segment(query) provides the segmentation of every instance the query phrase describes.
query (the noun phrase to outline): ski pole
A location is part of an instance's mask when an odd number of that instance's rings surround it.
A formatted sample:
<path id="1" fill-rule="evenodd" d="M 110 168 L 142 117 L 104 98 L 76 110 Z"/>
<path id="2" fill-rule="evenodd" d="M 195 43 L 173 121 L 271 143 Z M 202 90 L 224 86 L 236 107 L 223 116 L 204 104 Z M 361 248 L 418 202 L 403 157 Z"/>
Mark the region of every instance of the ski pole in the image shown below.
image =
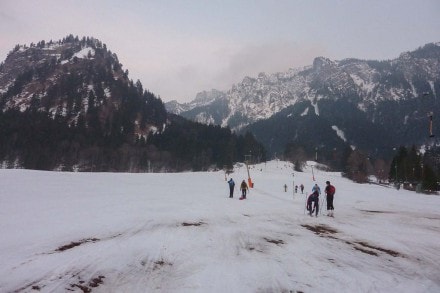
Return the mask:
<path id="1" fill-rule="evenodd" d="M 307 200 L 308 196 L 307 197 L 307 193 L 306 191 L 305 198 L 304 212 L 304 216 L 305 214 L 305 212 L 307 204 Z"/>

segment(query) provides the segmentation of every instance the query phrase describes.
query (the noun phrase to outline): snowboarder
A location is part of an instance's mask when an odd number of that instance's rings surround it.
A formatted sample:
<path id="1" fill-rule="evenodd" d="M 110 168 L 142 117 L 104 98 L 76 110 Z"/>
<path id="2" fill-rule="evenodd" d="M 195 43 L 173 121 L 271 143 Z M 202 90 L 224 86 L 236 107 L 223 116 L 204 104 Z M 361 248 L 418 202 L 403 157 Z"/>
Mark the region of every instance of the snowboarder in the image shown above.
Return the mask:
<path id="1" fill-rule="evenodd" d="M 228 182 L 230 191 L 230 195 L 229 198 L 233 198 L 234 189 L 235 187 L 235 183 L 231 177 L 229 181 Z"/>
<path id="2" fill-rule="evenodd" d="M 316 190 L 311 194 L 310 194 L 307 200 L 307 211 L 308 211 L 310 216 L 314 215 L 313 214 L 313 212 L 317 212 L 315 214 L 316 217 L 318 217 L 319 207 L 319 194 L 317 190 Z M 312 204 L 313 202 L 313 206 L 312 208 Z"/>
<path id="3" fill-rule="evenodd" d="M 333 217 L 333 211 L 334 209 L 333 202 L 335 191 L 335 187 L 332 185 L 331 185 L 329 181 L 326 181 L 326 185 L 327 185 L 325 189 L 327 205 L 327 209 L 328 213 L 327 215 Z"/>
<path id="4" fill-rule="evenodd" d="M 301 193 L 303 194 L 304 189 L 304 185 L 302 184 L 300 185 Z"/>
<path id="5" fill-rule="evenodd" d="M 246 194 L 249 189 L 248 190 L 248 186 L 245 181 L 246 180 L 243 180 L 240 186 L 240 190 L 242 191 L 242 197 L 241 195 L 240 200 L 245 199 L 246 199 Z"/>

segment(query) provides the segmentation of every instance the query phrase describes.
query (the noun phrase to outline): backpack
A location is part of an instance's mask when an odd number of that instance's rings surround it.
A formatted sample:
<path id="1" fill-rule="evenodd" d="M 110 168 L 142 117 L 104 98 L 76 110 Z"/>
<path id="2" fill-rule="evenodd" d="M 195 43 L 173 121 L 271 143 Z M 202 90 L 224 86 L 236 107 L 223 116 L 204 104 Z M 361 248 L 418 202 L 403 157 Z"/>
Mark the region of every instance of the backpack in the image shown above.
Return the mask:
<path id="1" fill-rule="evenodd" d="M 333 185 L 329 185 L 328 194 L 333 195 L 335 194 L 335 187 Z"/>

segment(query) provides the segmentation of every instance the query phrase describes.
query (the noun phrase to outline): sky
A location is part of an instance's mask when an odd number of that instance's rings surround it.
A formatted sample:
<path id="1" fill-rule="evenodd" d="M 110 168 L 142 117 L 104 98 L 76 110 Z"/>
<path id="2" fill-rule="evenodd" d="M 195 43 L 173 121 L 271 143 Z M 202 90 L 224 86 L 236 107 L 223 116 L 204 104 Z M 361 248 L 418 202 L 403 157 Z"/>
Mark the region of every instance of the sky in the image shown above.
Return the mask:
<path id="1" fill-rule="evenodd" d="M 346 0 L 192 0 L 163 0 L 159 1 L 123 0 L 1 0 L 0 5 L 0 62 L 5 60 L 8 52 L 17 44 L 27 44 L 60 39 L 68 35 L 96 37 L 106 44 L 108 49 L 117 54 L 124 69 L 128 69 L 130 78 L 141 81 L 144 87 L 162 98 L 166 102 L 172 100 L 187 102 L 193 100 L 198 92 L 214 89 L 227 90 L 247 76 L 256 77 L 260 72 L 273 73 L 310 65 L 315 57 L 322 56 L 335 60 L 351 58 L 383 60 L 397 58 L 400 53 L 412 50 L 431 42 L 440 42 L 440 0 L 374 0 L 370 1 Z"/>
<path id="2" fill-rule="evenodd" d="M 248 176 L 244 164 L 236 164 L 231 176 L 236 182 L 234 197 L 230 198 L 224 171 L 173 173 L 121 173 L 53 172 L 13 169 L 0 169 L 0 260 L 0 292 L 170 292 L 368 292 L 382 292 L 417 293 L 440 292 L 440 241 L 440 196 L 423 194 L 376 184 L 356 184 L 334 172 L 325 172 L 315 167 L 311 173 L 312 162 L 292 177 L 292 164 L 280 161 L 273 161 L 250 167 L 250 175 L 254 183 L 245 200 L 239 200 L 238 184 Z M 320 196 L 321 212 L 311 218 L 305 211 L 305 199 L 315 182 L 323 189 L 327 179 L 337 188 L 334 198 L 334 217 L 326 217 L 325 195 Z M 305 194 L 292 192 L 292 185 L 305 185 Z"/>

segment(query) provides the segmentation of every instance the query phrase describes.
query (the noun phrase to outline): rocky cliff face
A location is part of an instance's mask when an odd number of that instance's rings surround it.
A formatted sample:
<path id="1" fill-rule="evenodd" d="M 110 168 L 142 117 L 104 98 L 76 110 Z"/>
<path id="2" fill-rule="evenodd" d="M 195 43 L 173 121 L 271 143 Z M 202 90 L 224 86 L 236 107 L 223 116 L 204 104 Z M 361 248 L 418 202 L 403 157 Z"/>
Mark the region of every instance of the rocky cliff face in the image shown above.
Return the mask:
<path id="1" fill-rule="evenodd" d="M 18 45 L 8 54 L 7 58 L 0 68 L 0 106 L 3 111 L 10 109 L 18 109 L 23 112 L 30 110 L 49 113 L 53 117 L 59 115 L 65 117 L 73 124 L 77 124 L 79 119 L 84 120 L 87 125 L 98 121 L 102 126 L 115 120 L 115 113 L 132 103 L 141 105 L 135 110 L 129 112 L 131 123 L 135 124 L 137 134 L 146 134 L 153 128 L 161 128 L 166 119 L 166 113 L 161 103 L 154 103 L 155 97 L 144 92 L 140 83 L 133 84 L 128 78 L 128 73 L 123 71 L 116 55 L 111 52 L 99 40 L 92 38 L 84 38 L 80 40 L 72 36 L 56 42 L 41 42 L 27 46 Z M 158 117 L 153 117 L 147 113 L 162 112 Z M 157 109 L 152 111 L 153 104 Z"/>
<path id="2" fill-rule="evenodd" d="M 388 146 L 405 143 L 423 143 L 426 136 L 427 113 L 433 111 L 436 117 L 439 113 L 438 94 L 440 90 L 440 43 L 431 43 L 411 52 L 402 53 L 399 57 L 393 60 L 383 61 L 348 59 L 336 61 L 321 57 L 316 58 L 311 66 L 281 73 L 270 74 L 260 73 L 257 78 L 246 77 L 227 92 L 220 94 L 208 104 L 201 107 L 191 103 L 187 105 L 187 109 L 179 113 L 184 116 L 205 123 L 212 123 L 230 127 L 235 130 L 251 129 L 269 147 L 269 142 L 278 145 L 277 151 L 281 150 L 286 142 L 297 141 L 293 133 L 282 133 L 274 127 L 266 131 L 260 130 L 268 119 L 274 119 L 281 123 L 288 123 L 279 117 L 284 115 L 286 119 L 303 119 L 310 114 L 329 127 L 329 131 L 338 137 L 333 128 L 337 127 L 340 133 L 345 132 L 345 142 L 353 147 L 372 149 L 372 144 L 365 141 L 366 133 L 374 132 L 388 134 L 381 140 Z M 301 128 L 307 133 L 312 133 L 317 130 L 303 123 Z M 215 103 L 224 105 L 222 109 L 212 107 Z M 292 123 L 291 128 L 294 133 L 298 123 Z M 356 125 L 363 125 L 361 130 Z M 434 121 L 437 128 L 438 122 Z"/>

